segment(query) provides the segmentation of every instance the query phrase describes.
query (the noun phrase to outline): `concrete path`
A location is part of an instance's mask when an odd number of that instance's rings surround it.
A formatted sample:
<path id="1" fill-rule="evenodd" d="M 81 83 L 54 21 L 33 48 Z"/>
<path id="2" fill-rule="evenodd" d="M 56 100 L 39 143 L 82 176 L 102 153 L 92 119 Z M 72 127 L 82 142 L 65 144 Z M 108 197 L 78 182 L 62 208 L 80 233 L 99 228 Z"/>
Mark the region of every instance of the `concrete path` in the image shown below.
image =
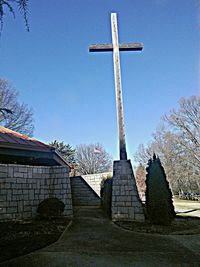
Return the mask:
<path id="1" fill-rule="evenodd" d="M 25 256 L 0 264 L 1 267 L 66 267 L 70 266 L 75 267 L 136 267 L 177 266 L 200 266 L 200 235 L 186 236 L 170 236 L 136 233 L 124 230 L 112 224 L 108 219 L 104 218 L 100 209 L 82 209 L 76 210 L 74 222 L 71 227 L 65 231 L 59 240 L 50 246 Z"/>

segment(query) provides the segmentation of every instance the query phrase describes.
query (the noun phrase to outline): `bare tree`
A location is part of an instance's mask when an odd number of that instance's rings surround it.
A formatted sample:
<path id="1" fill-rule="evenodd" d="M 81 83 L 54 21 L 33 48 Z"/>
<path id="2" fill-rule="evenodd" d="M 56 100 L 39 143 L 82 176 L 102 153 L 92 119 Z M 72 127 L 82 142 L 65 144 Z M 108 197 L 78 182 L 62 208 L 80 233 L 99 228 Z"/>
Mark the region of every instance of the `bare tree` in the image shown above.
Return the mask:
<path id="1" fill-rule="evenodd" d="M 174 193 L 178 193 L 179 190 L 187 191 L 200 191 L 200 164 L 199 166 L 200 158 L 200 97 L 194 96 L 188 99 L 182 98 L 179 102 L 180 106 L 178 110 L 172 110 L 169 115 L 163 117 L 165 124 L 160 126 L 153 135 L 152 141 L 145 147 L 144 145 L 140 145 L 135 155 L 135 160 L 140 163 L 146 164 L 149 158 L 155 153 L 158 155 L 161 160 L 166 171 L 167 177 Z"/>
<path id="2" fill-rule="evenodd" d="M 176 141 L 175 141 L 173 133 L 170 132 L 166 130 L 164 126 L 160 126 L 157 130 L 153 135 L 153 139 L 147 146 L 141 145 L 139 146 L 135 155 L 135 160 L 141 164 L 145 166 L 147 165 L 149 159 L 152 158 L 153 154 L 155 153 L 160 156 L 159 157 L 163 163 L 164 167 L 166 171 L 167 177 L 170 182 L 171 185 L 174 190 L 178 190 L 176 185 L 177 181 L 176 173 L 177 167 L 175 164 L 175 161 L 177 165 L 178 151 L 178 147 Z"/>
<path id="3" fill-rule="evenodd" d="M 151 158 L 155 151 L 158 151 L 154 148 L 154 144 L 152 141 L 145 146 L 144 144 L 139 144 L 139 145 L 136 152 L 135 151 L 134 157 L 135 161 L 144 166 L 146 166 L 148 162 L 149 158 Z"/>
<path id="4" fill-rule="evenodd" d="M 0 124 L 5 127 L 29 136 L 32 136 L 34 128 L 33 123 L 33 113 L 31 109 L 25 104 L 24 103 L 20 104 L 17 98 L 18 98 L 18 93 L 16 89 L 10 85 L 10 83 L 6 80 L 0 79 L 0 106 L 1 110 L 8 110 L 11 112 L 1 112 L 0 115 Z"/>
<path id="5" fill-rule="evenodd" d="M 24 20 L 27 31 L 29 31 L 28 14 L 28 0 L 0 0 L 0 32 L 2 31 L 3 27 L 3 19 L 6 13 L 5 12 L 6 8 L 11 12 L 14 18 L 15 18 L 15 9 L 14 5 L 16 5 L 21 13 L 22 13 Z"/>
<path id="6" fill-rule="evenodd" d="M 141 164 L 140 163 L 136 170 L 135 174 L 136 174 L 135 176 L 139 194 L 142 201 L 146 200 L 145 199 L 146 185 L 145 181 L 146 179 L 146 172 L 145 167 Z"/>
<path id="7" fill-rule="evenodd" d="M 82 144 L 76 147 L 76 161 L 78 165 L 78 170 L 80 174 L 89 174 L 106 172 L 111 170 L 112 164 L 111 157 L 105 150 L 101 144 L 97 143 L 98 144 L 93 144 L 85 145 L 87 144 Z"/>
<path id="8" fill-rule="evenodd" d="M 170 115 L 164 115 L 164 119 L 172 128 L 176 132 L 177 136 L 177 140 L 185 151 L 190 155 L 190 160 L 192 160 L 192 163 L 200 169 L 200 96 L 193 96 L 188 99 L 181 98 L 179 102 L 180 106 L 178 110 L 171 110 Z"/>

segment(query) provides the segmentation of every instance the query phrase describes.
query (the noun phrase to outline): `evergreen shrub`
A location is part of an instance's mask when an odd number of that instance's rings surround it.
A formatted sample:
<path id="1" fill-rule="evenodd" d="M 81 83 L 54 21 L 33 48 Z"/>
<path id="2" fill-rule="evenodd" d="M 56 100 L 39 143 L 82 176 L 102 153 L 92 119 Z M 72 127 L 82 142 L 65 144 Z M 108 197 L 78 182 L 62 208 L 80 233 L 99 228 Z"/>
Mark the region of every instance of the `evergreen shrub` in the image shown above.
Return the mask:
<path id="1" fill-rule="evenodd" d="M 172 198 L 172 193 L 168 183 L 164 169 L 161 164 L 160 159 L 156 157 L 154 153 L 153 160 L 151 158 L 148 163 L 146 179 L 146 204 L 147 214 L 150 221 L 154 224 L 166 225 L 170 225 L 172 221 L 175 216 L 175 213 Z"/>
<path id="2" fill-rule="evenodd" d="M 106 215 L 110 217 L 111 216 L 111 212 L 112 196 L 112 179 L 110 178 L 106 178 L 108 179 L 103 180 L 101 186 L 101 190 L 102 206 L 104 211 Z"/>

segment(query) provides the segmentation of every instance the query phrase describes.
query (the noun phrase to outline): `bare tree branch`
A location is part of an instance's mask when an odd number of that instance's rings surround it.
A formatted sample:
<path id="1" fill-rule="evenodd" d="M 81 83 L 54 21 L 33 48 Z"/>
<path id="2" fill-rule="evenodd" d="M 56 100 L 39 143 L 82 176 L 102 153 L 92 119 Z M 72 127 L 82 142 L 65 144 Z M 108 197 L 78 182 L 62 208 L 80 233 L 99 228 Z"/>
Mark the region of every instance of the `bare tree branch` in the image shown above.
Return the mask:
<path id="1" fill-rule="evenodd" d="M 25 24 L 27 31 L 29 31 L 28 14 L 28 0 L 0 0 L 0 32 L 2 32 L 3 28 L 3 22 L 5 14 L 5 8 L 7 8 L 14 17 L 15 19 L 15 11 L 13 6 L 15 3 L 18 7 L 23 16 Z"/>
<path id="2" fill-rule="evenodd" d="M 105 172 L 111 170 L 111 166 L 112 162 L 111 161 L 111 157 L 105 150 L 101 144 L 97 143 L 98 144 L 93 144 L 85 145 L 87 144 L 82 144 L 76 147 L 76 161 L 78 165 L 78 170 L 80 174 L 87 174 L 100 173 Z"/>
<path id="3" fill-rule="evenodd" d="M 171 110 L 170 114 L 163 117 L 165 124 L 160 126 L 153 135 L 153 140 L 145 147 L 144 145 L 140 145 L 135 155 L 135 158 L 138 162 L 146 165 L 148 156 L 152 157 L 154 151 L 161 158 L 169 181 L 174 192 L 178 193 L 179 190 L 192 191 L 200 191 L 200 97 L 194 96 L 188 99 L 182 98 L 179 102 L 179 110 Z"/>
<path id="4" fill-rule="evenodd" d="M 18 94 L 15 88 L 14 88 L 10 85 L 8 81 L 1 79 L 0 80 L 0 107 L 4 110 L 9 110 L 13 112 L 8 112 L 5 114 L 0 113 L 0 124 L 5 127 L 29 136 L 32 136 L 34 128 L 33 123 L 33 111 L 25 104 L 24 103 L 20 104 L 18 101 Z"/>

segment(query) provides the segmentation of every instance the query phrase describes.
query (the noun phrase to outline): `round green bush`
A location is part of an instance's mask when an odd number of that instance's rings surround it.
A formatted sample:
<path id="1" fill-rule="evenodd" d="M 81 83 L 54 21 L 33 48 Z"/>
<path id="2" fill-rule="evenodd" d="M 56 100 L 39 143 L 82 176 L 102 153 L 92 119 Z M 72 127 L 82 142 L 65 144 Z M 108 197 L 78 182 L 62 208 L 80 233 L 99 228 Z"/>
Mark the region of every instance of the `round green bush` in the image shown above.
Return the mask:
<path id="1" fill-rule="evenodd" d="M 46 198 L 48 199 L 44 199 L 39 205 L 37 211 L 39 214 L 41 218 L 50 218 L 57 217 L 61 216 L 64 211 L 65 204 L 60 200 L 57 198 Z"/>

